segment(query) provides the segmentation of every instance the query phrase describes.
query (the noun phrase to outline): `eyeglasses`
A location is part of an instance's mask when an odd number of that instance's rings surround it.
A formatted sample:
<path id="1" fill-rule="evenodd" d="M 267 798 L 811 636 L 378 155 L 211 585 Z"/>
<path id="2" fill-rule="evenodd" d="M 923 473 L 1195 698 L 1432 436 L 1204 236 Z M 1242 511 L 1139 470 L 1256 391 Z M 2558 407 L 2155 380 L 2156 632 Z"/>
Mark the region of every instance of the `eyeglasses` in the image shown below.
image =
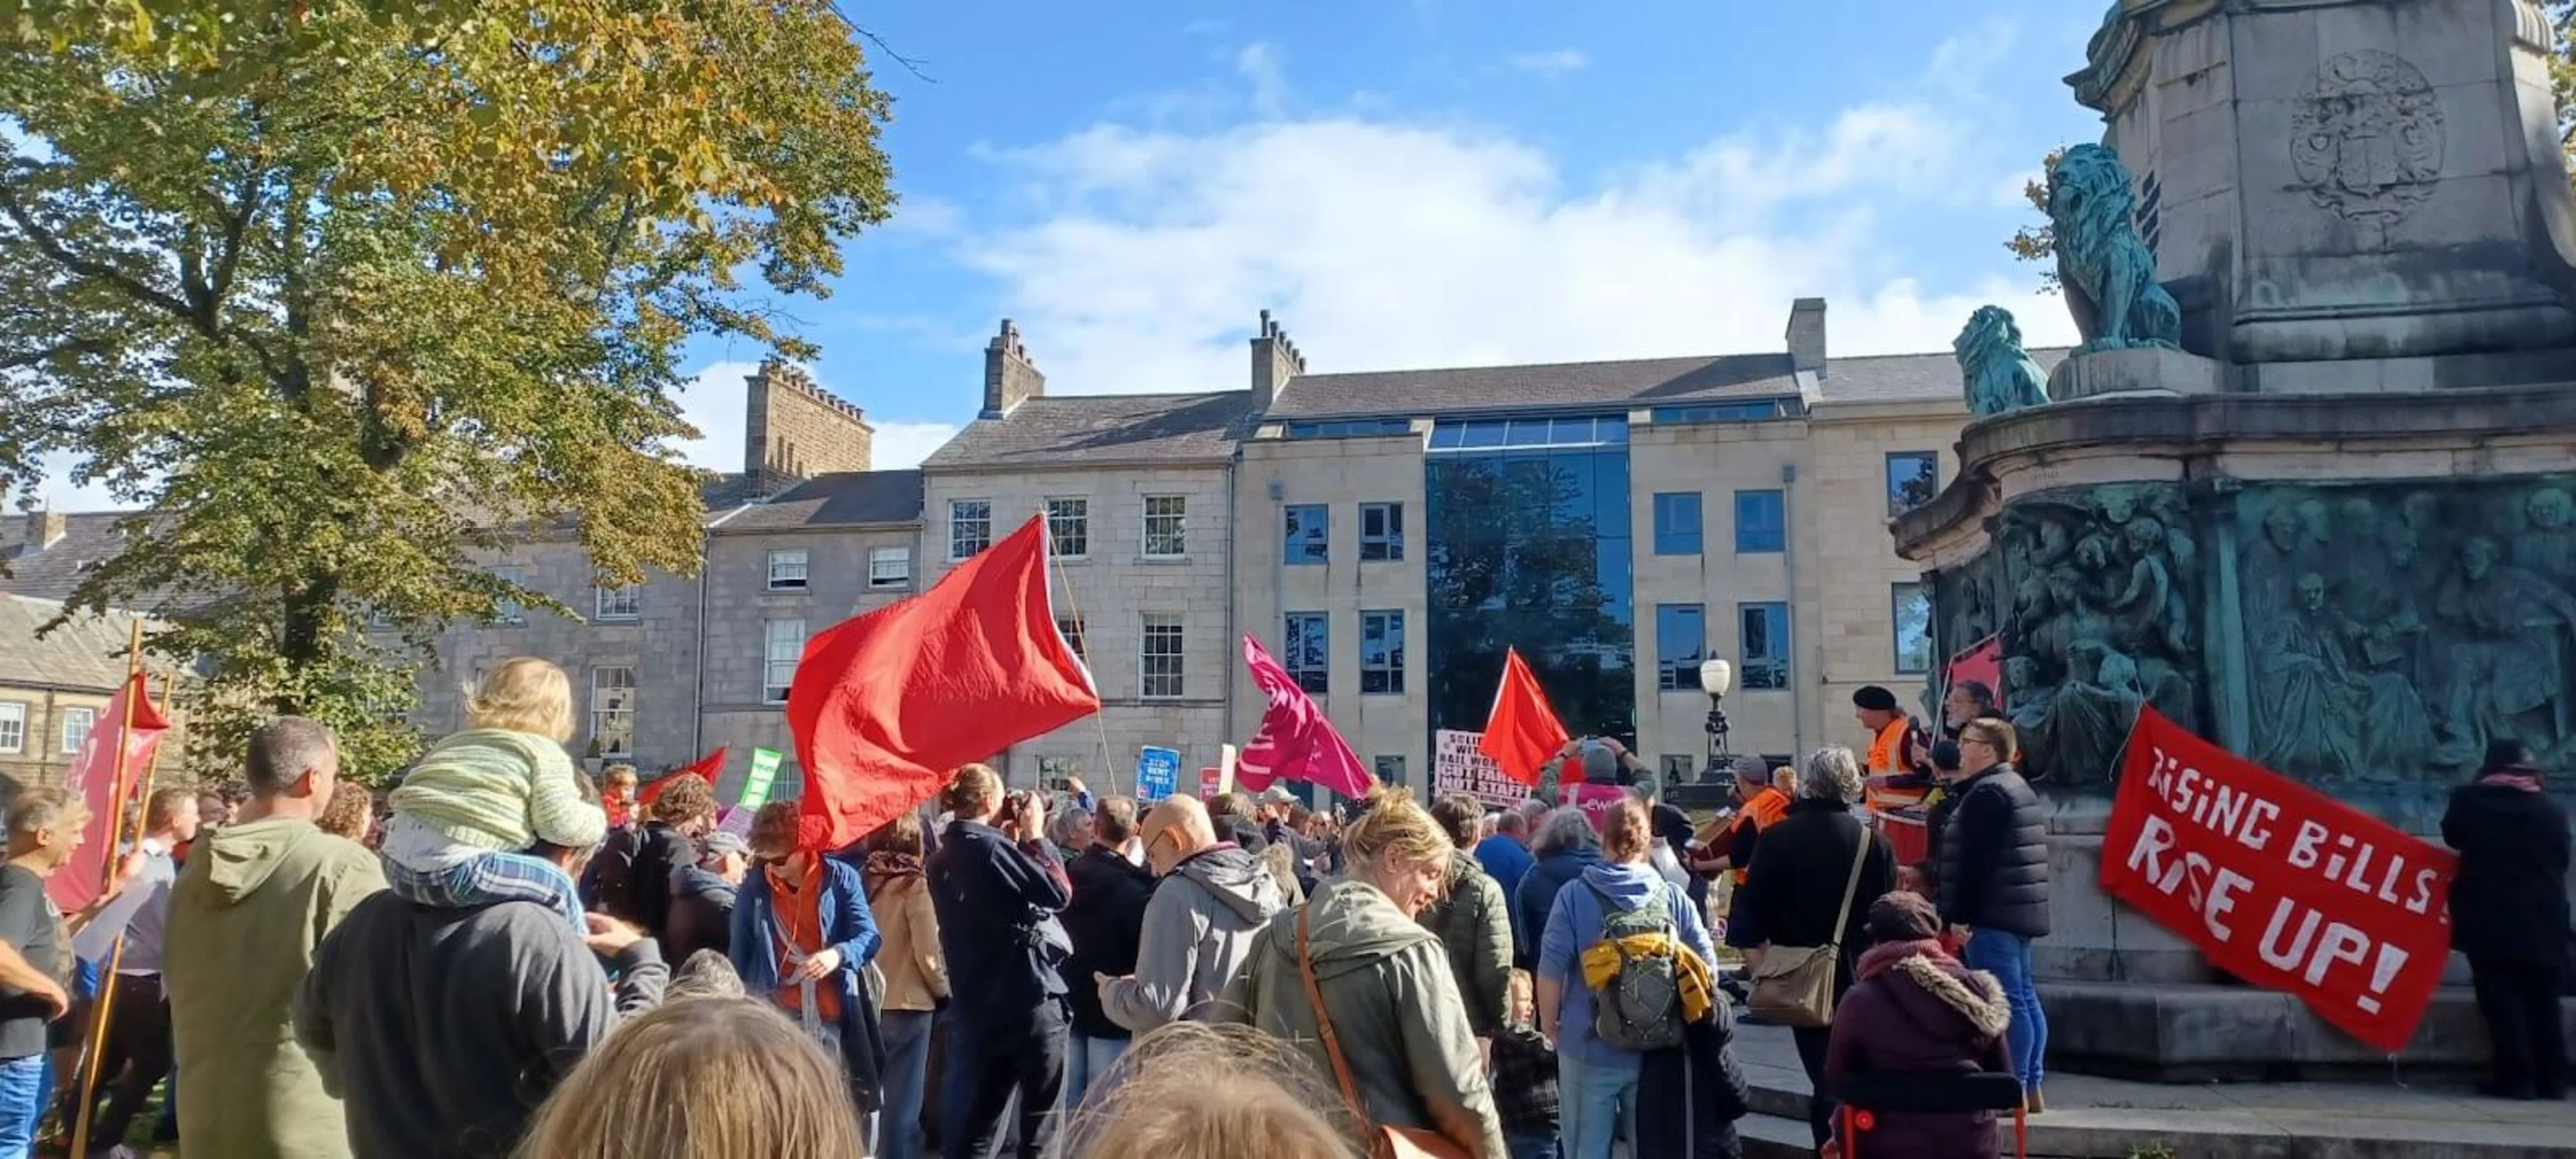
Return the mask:
<path id="1" fill-rule="evenodd" d="M 1962 748 L 1972 745 L 1994 752 L 1998 746 L 1988 738 L 1971 734 L 1961 736 L 1958 743 Z"/>

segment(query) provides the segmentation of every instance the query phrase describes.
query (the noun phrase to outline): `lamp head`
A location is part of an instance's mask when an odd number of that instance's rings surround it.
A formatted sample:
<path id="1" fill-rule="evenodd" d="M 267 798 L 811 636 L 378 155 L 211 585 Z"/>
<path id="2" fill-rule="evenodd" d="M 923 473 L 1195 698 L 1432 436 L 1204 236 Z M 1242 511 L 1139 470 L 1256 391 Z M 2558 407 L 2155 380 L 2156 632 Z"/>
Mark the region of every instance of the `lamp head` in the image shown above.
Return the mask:
<path id="1" fill-rule="evenodd" d="M 1722 659 L 1710 659 L 1699 667 L 1699 680 L 1702 688 L 1713 697 L 1723 697 L 1731 690 L 1734 675 L 1731 663 Z"/>

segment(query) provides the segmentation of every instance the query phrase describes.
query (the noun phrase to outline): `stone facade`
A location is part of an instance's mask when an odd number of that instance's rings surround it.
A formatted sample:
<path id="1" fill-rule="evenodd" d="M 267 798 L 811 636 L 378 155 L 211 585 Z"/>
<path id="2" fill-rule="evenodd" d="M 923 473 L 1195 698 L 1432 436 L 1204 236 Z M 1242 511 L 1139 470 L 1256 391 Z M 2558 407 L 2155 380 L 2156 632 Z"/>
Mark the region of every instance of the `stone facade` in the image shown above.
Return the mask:
<path id="1" fill-rule="evenodd" d="M 39 638 L 36 630 L 62 610 L 56 601 L 0 595 L 0 807 L 20 789 L 60 784 L 91 729 L 117 727 L 106 709 L 126 671 L 125 657 L 132 620 L 130 614 L 82 615 Z M 150 689 L 172 726 L 164 735 L 159 774 L 170 778 L 184 771 L 188 715 L 179 697 L 168 693 L 173 678 L 185 675 L 157 663 L 146 663 Z"/>
<path id="2" fill-rule="evenodd" d="M 832 473 L 870 470 L 874 430 L 859 408 L 818 387 L 803 369 L 773 359 L 747 380 L 744 473 L 767 479 L 788 480 Z"/>

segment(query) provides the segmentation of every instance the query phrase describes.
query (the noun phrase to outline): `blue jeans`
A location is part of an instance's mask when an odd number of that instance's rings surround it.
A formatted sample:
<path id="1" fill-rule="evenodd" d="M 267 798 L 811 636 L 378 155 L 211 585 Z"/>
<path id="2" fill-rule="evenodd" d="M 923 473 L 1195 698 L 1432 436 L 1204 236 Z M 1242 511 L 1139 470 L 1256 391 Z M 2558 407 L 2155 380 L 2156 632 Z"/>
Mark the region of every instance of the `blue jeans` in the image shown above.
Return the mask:
<path id="1" fill-rule="evenodd" d="M 1112 1069 L 1132 1040 L 1125 1038 L 1109 1038 L 1074 1035 L 1070 1041 L 1067 1054 L 1067 1074 L 1064 1101 L 1067 1110 L 1081 1108 L 1089 1091 L 1095 1086 L 1106 1086 Z"/>
<path id="2" fill-rule="evenodd" d="M 418 871 L 387 858 L 383 862 L 390 891 L 411 902 L 439 908 L 465 908 L 512 900 L 534 901 L 558 910 L 577 931 L 587 931 L 577 884 L 556 864 L 530 854 L 482 851 L 441 871 Z"/>
<path id="3" fill-rule="evenodd" d="M 1505 1132 L 1505 1142 L 1509 1159 L 1559 1159 L 1558 1137 L 1552 1133 L 1533 1133 Z"/>
<path id="4" fill-rule="evenodd" d="M 1961 956 L 1964 966 L 1992 974 L 1998 981 L 2012 1010 L 2007 1035 L 2007 1050 L 2014 1071 L 2025 1090 L 2040 1088 L 2044 1080 L 2044 1059 L 2047 1042 L 2047 1019 L 2031 975 L 2032 939 L 1996 929 L 1974 928 Z"/>
<path id="5" fill-rule="evenodd" d="M 1560 1090 L 1560 1128 L 1566 1159 L 1610 1159 L 1614 1139 L 1635 1137 L 1641 1060 L 1633 1057 L 1608 1067 L 1585 1062 L 1568 1053 L 1559 1054 Z"/>
<path id="6" fill-rule="evenodd" d="M 31 1156 L 38 1126 L 51 1097 L 52 1077 L 49 1055 L 41 1053 L 33 1056 L 0 1061 L 0 1159 L 27 1159 Z"/>
<path id="7" fill-rule="evenodd" d="M 881 1159 L 919 1159 L 925 1149 L 921 1125 L 933 1011 L 886 1011 L 881 1016 L 880 1027 L 885 1057 L 881 1079 L 882 1097 L 878 1120 L 877 1156 Z"/>

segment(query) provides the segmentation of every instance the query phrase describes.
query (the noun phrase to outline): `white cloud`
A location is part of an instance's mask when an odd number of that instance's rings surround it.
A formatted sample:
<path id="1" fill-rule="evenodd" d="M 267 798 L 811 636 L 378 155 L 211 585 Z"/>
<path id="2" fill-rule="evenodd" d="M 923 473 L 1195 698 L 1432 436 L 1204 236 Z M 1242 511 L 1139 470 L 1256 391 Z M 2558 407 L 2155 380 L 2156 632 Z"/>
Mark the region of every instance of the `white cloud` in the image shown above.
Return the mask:
<path id="1" fill-rule="evenodd" d="M 873 464 L 879 470 L 904 469 L 914 467 L 958 433 L 958 425 L 942 422 L 877 422 L 873 448 Z"/>
<path id="2" fill-rule="evenodd" d="M 1573 48 L 1562 48 L 1553 50 L 1516 53 L 1506 56 L 1504 64 L 1513 69 L 1551 78 L 1559 77 L 1587 68 L 1591 63 L 1587 54 Z"/>
<path id="3" fill-rule="evenodd" d="M 701 437 L 675 446 L 680 458 L 691 465 L 724 473 L 743 470 L 746 391 L 745 380 L 759 370 L 756 362 L 734 360 L 715 362 L 690 375 L 678 393 L 678 402 L 685 416 L 701 430 Z M 872 459 L 877 469 L 912 468 L 956 434 L 959 428 L 951 423 L 881 419 L 871 416 L 869 421 L 876 429 Z M 830 382 L 819 382 L 828 391 Z"/>
<path id="4" fill-rule="evenodd" d="M 1035 147 L 986 153 L 1007 175 L 1048 193 L 1042 214 L 967 242 L 965 259 L 1000 279 L 1003 299 L 1059 393 L 1235 389 L 1245 381 L 1243 337 L 1262 307 L 1285 321 L 1317 371 L 1778 350 L 1791 298 L 1820 294 L 1832 300 L 1830 347 L 1836 355 L 1944 350 L 1972 309 L 1990 301 L 2014 309 L 2034 345 L 2072 340 L 2062 302 L 2036 293 L 2037 279 L 1997 252 L 1993 269 L 1932 283 L 1888 260 L 1894 210 L 1992 216 L 1987 192 L 2028 159 L 1982 158 L 1967 120 L 1929 102 L 1898 100 L 1856 106 L 1820 125 L 1735 134 L 1575 190 L 1546 151 L 1507 134 L 1357 115 L 1300 117 L 1197 133 L 1102 124 Z"/>
<path id="5" fill-rule="evenodd" d="M 105 482 L 73 483 L 73 475 L 80 460 L 72 454 L 57 453 L 41 457 L 45 472 L 44 481 L 31 494 L 21 497 L 35 500 L 39 506 L 49 510 L 77 513 L 131 509 L 138 505 L 115 496 Z"/>
<path id="6" fill-rule="evenodd" d="M 1282 114 L 1287 87 L 1277 48 L 1266 42 L 1256 42 L 1241 49 L 1235 57 L 1235 68 L 1249 86 L 1253 110 L 1262 118 L 1276 118 Z"/>

